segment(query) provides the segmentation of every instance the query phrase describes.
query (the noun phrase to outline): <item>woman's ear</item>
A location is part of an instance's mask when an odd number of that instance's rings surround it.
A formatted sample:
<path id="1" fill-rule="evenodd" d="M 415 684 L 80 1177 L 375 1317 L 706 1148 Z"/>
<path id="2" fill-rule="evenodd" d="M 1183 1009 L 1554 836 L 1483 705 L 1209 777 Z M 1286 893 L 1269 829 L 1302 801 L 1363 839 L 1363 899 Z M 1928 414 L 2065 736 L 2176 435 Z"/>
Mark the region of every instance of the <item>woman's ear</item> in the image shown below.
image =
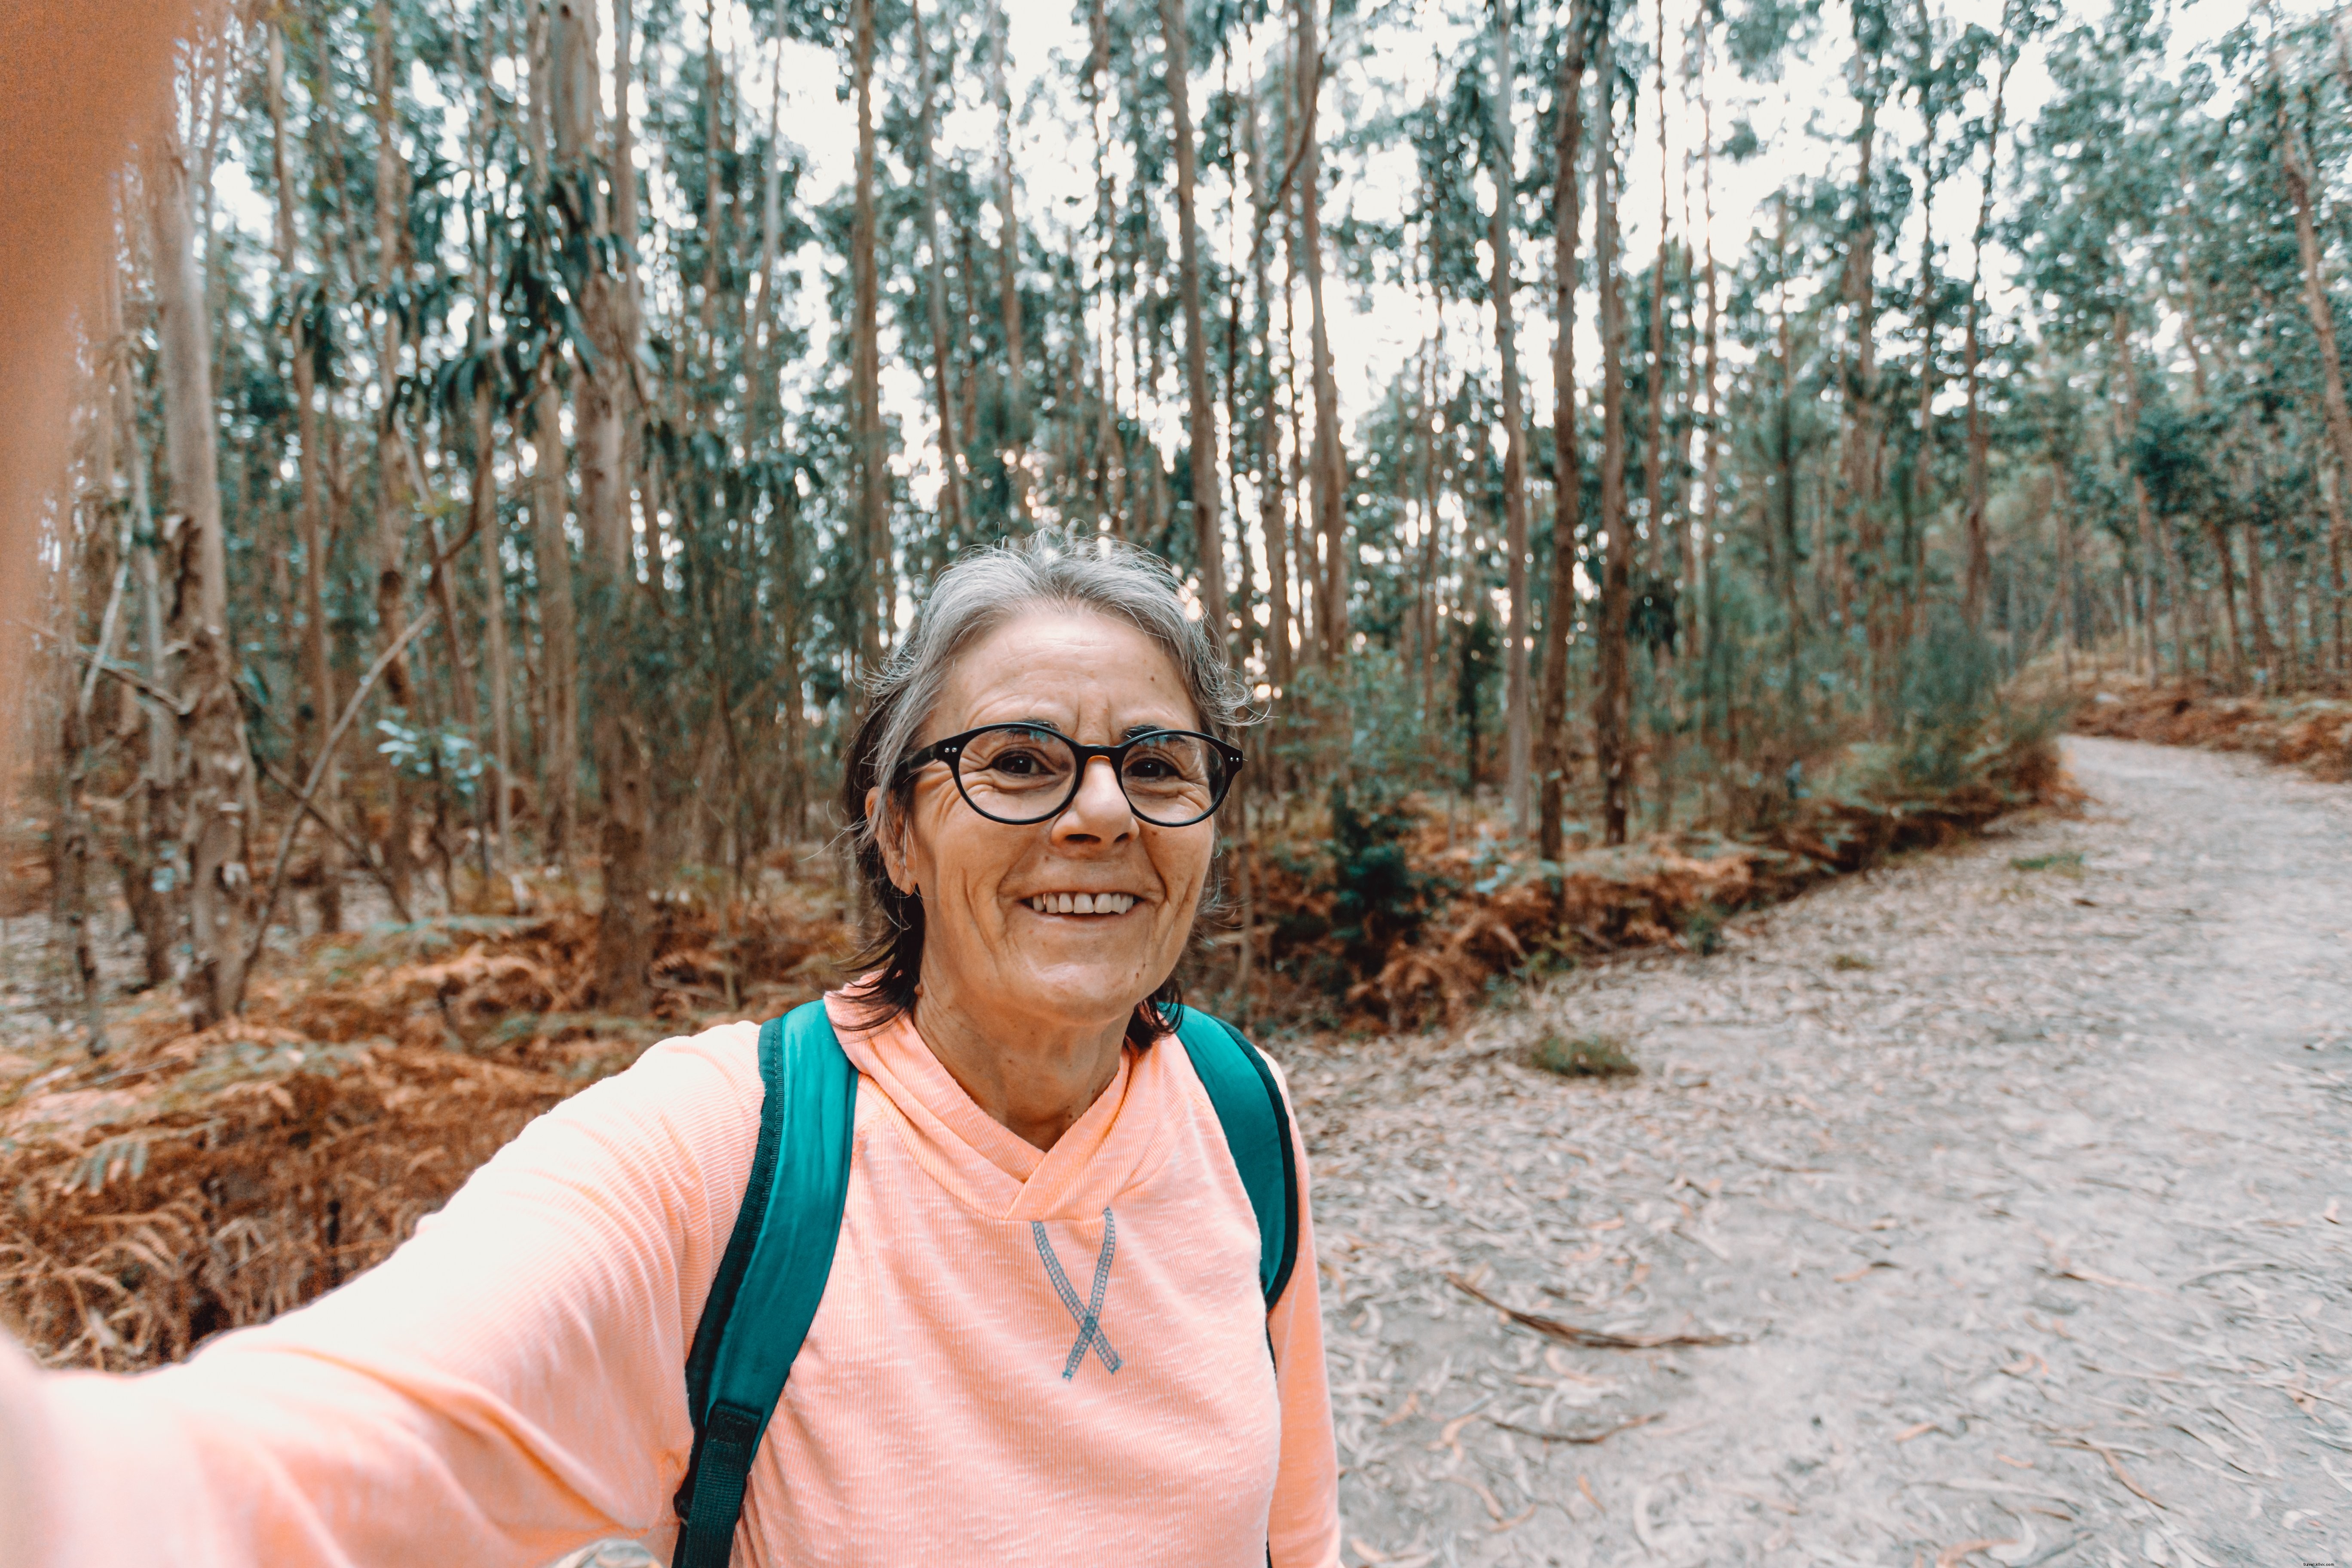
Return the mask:
<path id="1" fill-rule="evenodd" d="M 885 816 L 881 815 L 882 792 L 877 787 L 867 790 L 865 805 L 867 820 L 873 824 L 876 844 L 891 883 L 902 894 L 915 891 L 908 879 L 903 835 L 906 829 L 905 813 L 897 813 Z"/>

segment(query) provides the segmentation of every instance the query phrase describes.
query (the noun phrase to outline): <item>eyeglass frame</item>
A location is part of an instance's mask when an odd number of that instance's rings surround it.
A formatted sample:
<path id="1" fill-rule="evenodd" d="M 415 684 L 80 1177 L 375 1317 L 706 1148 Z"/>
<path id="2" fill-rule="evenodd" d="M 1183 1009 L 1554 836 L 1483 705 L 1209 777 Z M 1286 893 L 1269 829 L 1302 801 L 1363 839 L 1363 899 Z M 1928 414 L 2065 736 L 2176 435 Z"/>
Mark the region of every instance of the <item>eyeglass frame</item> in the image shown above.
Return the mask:
<path id="1" fill-rule="evenodd" d="M 907 758 L 896 771 L 895 784 L 907 784 L 918 771 L 934 762 L 946 762 L 959 795 L 969 807 L 984 819 L 1003 826 L 1033 826 L 1052 821 L 1068 810 L 1082 788 L 1093 760 L 1099 758 L 1109 760 L 1123 799 L 1138 820 L 1160 827 L 1186 827 L 1210 820 L 1220 810 L 1247 758 L 1240 748 L 1201 731 L 1171 728 L 1156 728 L 1141 731 L 1115 745 L 1091 745 L 1065 735 L 1049 725 L 1013 721 L 984 725 L 933 742 Z M 961 778 L 959 759 L 965 745 L 982 733 L 1009 729 L 1027 730 L 1062 741 L 1076 757 L 1071 786 L 1065 797 L 1051 809 L 1035 817 L 1017 820 L 995 816 L 974 803 Z M 1226 763 L 1225 772 L 1208 809 L 1199 816 L 1181 823 L 1162 823 L 1144 815 L 1128 793 L 1122 768 L 1126 754 L 1139 744 L 1173 734 L 1205 741 Z"/>

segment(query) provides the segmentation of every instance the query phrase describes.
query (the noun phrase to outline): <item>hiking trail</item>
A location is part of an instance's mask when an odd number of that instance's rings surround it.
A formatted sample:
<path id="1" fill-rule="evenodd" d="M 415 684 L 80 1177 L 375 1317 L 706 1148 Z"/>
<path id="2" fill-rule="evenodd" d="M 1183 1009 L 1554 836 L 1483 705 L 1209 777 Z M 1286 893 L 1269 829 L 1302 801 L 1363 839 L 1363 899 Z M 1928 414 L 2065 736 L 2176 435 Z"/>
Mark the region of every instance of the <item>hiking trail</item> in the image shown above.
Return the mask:
<path id="1" fill-rule="evenodd" d="M 1349 1564 L 2195 1563 L 2352 1562 L 2352 790 L 2209 752 L 2076 738 L 2067 760 L 2090 801 L 2077 818 L 2042 813 L 1735 922 L 1718 955 L 1644 957 L 1559 978 L 1450 1034 L 1301 1047 L 1286 1058 L 1313 1154 Z M 1645 1069 L 1636 1080 L 1559 1079 L 1528 1065 L 1528 1045 L 1542 1033 L 1616 1036 Z M 1628 1350 L 1556 1342 L 1463 1294 L 1449 1273 L 1509 1306 L 1594 1331 L 1738 1336 L 1744 1343 Z"/>

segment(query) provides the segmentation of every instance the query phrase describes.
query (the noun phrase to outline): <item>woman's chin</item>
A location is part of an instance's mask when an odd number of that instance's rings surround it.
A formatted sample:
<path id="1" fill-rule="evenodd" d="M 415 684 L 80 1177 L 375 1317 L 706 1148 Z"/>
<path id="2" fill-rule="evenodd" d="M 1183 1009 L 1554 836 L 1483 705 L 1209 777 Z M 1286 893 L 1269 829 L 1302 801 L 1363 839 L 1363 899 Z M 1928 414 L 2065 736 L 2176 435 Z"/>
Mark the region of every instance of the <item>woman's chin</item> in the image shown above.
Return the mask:
<path id="1" fill-rule="evenodd" d="M 1034 1011 L 1075 1025 L 1122 1023 L 1134 1007 L 1156 987 L 1159 979 L 1131 954 L 1076 954 L 1032 952 L 1024 954 L 1010 978 L 1014 991 Z"/>

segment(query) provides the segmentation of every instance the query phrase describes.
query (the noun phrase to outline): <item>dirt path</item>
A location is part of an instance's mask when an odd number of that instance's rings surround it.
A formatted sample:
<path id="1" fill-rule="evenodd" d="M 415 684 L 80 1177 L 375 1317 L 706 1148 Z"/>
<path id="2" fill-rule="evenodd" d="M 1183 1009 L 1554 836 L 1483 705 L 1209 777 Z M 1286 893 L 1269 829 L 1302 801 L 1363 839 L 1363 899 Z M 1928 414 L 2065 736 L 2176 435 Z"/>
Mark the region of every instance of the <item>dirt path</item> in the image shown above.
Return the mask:
<path id="1" fill-rule="evenodd" d="M 2094 803 L 2084 818 L 2019 824 L 1980 844 L 1833 887 L 1738 930 L 1721 956 L 1647 961 L 1559 981 L 1447 1040 L 1375 1041 L 1290 1058 L 1316 1158 L 1349 1563 L 2280 1563 L 2352 1562 L 2352 790 L 2203 752 L 2080 740 L 2069 758 Z M 1510 1305 L 1597 1329 L 1744 1334 L 1740 1345 L 1630 1351 L 1559 1346 L 1449 1287 L 1452 1271 Z M 1527 1044 L 1544 1030 L 1620 1035 L 1648 1070 L 1627 1087 L 1556 1079 L 1524 1066 Z M 1529 1435 L 1589 1436 L 1650 1416 L 1593 1446 Z"/>

